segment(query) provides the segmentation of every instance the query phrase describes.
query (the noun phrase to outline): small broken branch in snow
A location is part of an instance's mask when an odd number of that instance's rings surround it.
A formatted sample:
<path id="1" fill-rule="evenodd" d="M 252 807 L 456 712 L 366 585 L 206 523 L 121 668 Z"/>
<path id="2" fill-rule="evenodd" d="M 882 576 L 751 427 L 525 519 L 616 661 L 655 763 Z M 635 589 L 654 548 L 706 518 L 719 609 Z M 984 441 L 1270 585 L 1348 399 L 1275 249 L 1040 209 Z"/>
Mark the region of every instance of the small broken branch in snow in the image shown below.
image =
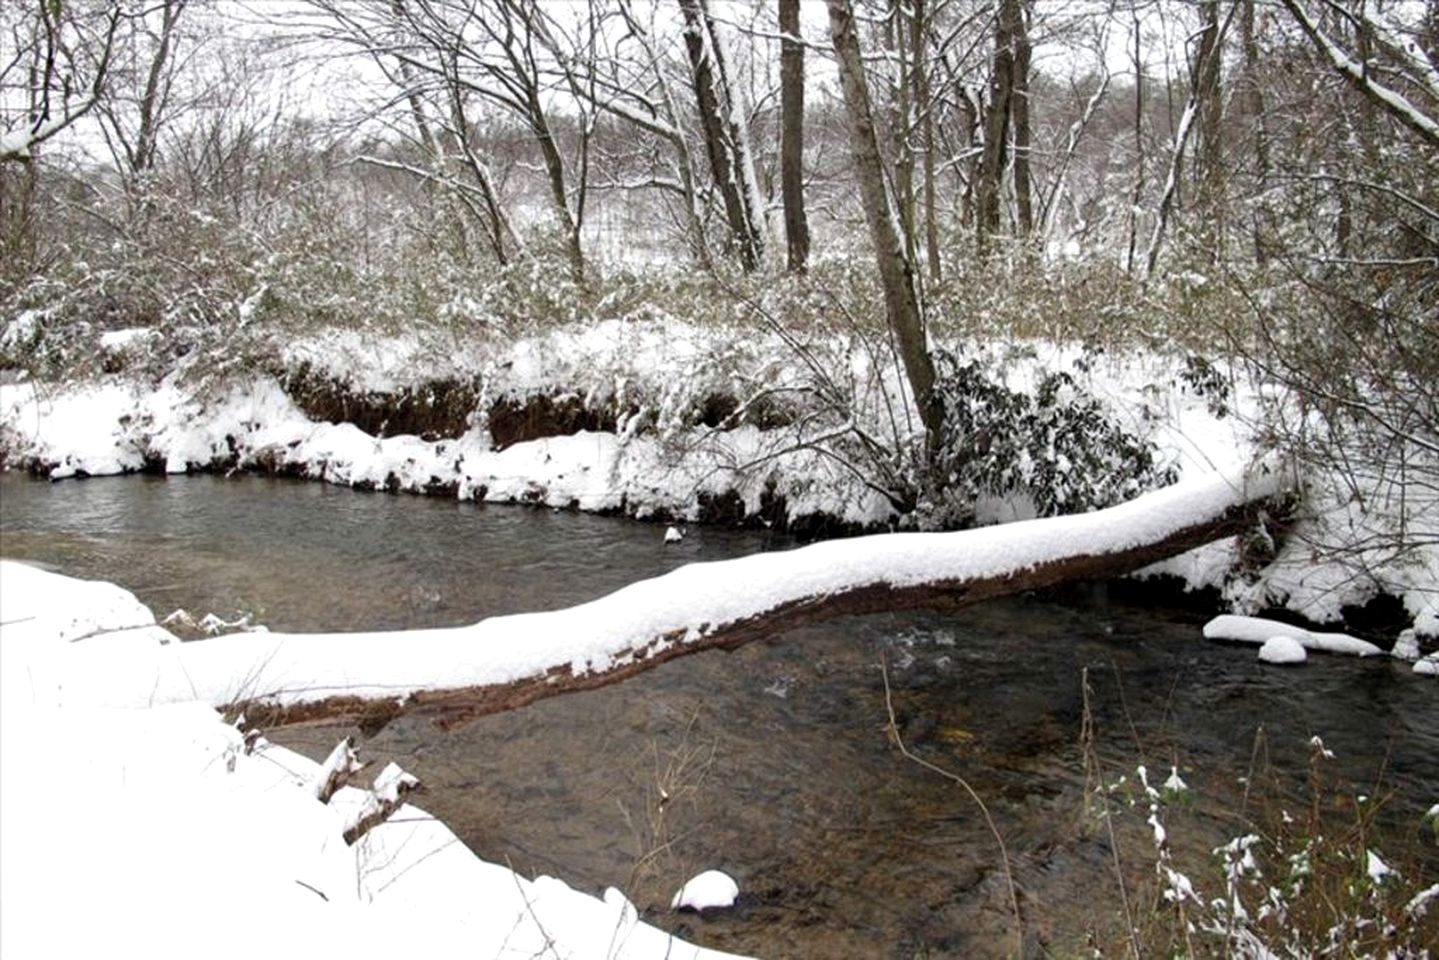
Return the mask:
<path id="1" fill-rule="evenodd" d="M 359 762 L 353 736 L 347 736 L 336 744 L 311 781 L 310 789 L 321 803 L 328 804 L 335 793 L 347 784 L 352 775 L 363 769 L 363 765 Z"/>
<path id="2" fill-rule="evenodd" d="M 392 761 L 384 769 L 376 779 L 373 788 L 356 816 L 342 834 L 345 844 L 352 846 L 372 829 L 385 821 L 406 802 L 407 796 L 419 788 L 420 782 L 416 777 L 406 772 Z"/>
<path id="3" fill-rule="evenodd" d="M 243 751 L 244 755 L 249 756 L 253 755 L 257 749 L 263 748 L 266 742 L 260 729 L 257 727 L 244 731 L 243 735 Z"/>

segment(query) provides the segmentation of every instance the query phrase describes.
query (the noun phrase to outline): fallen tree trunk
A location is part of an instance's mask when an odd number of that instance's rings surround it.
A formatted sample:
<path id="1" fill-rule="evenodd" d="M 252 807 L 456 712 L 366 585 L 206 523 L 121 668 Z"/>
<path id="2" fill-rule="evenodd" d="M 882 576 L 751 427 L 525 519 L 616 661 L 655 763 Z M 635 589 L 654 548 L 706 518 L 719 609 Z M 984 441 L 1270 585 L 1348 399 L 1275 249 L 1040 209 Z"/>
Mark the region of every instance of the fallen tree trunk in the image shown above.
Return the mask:
<path id="1" fill-rule="evenodd" d="M 372 634 L 234 635 L 180 646 L 182 672 L 192 694 L 235 687 L 235 677 L 248 676 L 243 696 L 210 696 L 214 701 L 241 705 L 251 719 L 270 726 L 319 720 L 355 723 L 371 734 L 400 713 L 426 716 L 442 727 L 517 708 L 546 697 L 613 684 L 681 656 L 713 648 L 729 649 L 806 624 L 843 615 L 924 608 L 948 610 L 1000 596 L 1072 581 L 1119 575 L 1212 541 L 1251 529 L 1284 500 L 1285 486 L 1273 464 L 1175 485 L 1107 510 L 952 533 L 886 534 L 825 543 L 716 563 L 692 564 L 660 577 L 638 582 L 592 602 L 557 611 L 490 618 L 470 627 Z"/>

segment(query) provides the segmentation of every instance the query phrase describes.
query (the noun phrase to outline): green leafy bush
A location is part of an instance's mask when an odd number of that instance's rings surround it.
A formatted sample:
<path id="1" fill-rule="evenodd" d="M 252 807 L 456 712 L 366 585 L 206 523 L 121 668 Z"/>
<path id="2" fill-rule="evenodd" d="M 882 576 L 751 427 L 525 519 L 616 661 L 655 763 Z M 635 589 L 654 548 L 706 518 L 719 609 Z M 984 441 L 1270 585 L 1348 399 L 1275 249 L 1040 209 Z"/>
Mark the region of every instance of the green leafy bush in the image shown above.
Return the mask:
<path id="1" fill-rule="evenodd" d="M 922 523 L 929 526 L 965 526 L 986 518 L 975 516 L 975 503 L 985 497 L 1021 498 L 1037 517 L 1077 512 L 1113 505 L 1147 489 L 1173 482 L 1173 470 L 1156 465 L 1154 445 L 1120 428 L 1100 401 L 1083 390 L 1067 371 L 1045 373 L 1031 392 L 1015 390 L 990 375 L 979 360 L 960 361 L 948 353 L 939 353 L 937 390 L 945 410 L 945 425 L 928 497 L 921 504 Z"/>

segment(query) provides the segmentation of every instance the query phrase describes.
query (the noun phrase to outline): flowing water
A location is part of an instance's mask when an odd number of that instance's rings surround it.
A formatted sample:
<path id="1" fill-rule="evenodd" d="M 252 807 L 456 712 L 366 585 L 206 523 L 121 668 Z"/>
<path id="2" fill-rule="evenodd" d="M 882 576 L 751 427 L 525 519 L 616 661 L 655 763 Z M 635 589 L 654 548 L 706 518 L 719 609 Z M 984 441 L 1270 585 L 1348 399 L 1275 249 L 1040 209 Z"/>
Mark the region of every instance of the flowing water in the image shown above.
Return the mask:
<path id="1" fill-rule="evenodd" d="M 888 719 L 913 753 L 962 777 L 985 803 L 1006 846 L 1026 923 L 1027 953 L 1069 957 L 1085 950 L 1088 936 L 1112 945 L 1121 918 L 1120 875 L 1134 904 L 1154 868 L 1142 812 L 1126 813 L 1115 845 L 1085 817 L 1086 763 L 1080 735 L 1088 714 L 1099 771 L 1109 783 L 1143 762 L 1162 779 L 1176 763 L 1199 801 L 1170 813 L 1172 842 L 1201 851 L 1236 833 L 1244 777 L 1254 784 L 1250 807 L 1303 803 L 1310 737 L 1318 734 L 1337 757 L 1324 765 L 1331 806 L 1371 792 L 1434 878 L 1434 843 L 1418 839 L 1418 815 L 1439 797 L 1439 699 L 1434 686 L 1388 661 L 1316 656 L 1298 670 L 1260 666 L 1252 650 L 1201 640 L 1198 613 L 1118 603 L 1096 587 L 987 603 L 952 614 L 869 615 L 787 633 L 731 653 L 711 652 L 680 659 L 615 687 L 548 700 L 447 733 L 403 717 L 360 746 L 364 759 L 398 761 L 427 784 L 422 803 L 480 855 L 532 875 L 549 872 L 593 893 L 614 885 L 627 892 L 651 921 L 708 945 L 771 957 L 973 957 L 1013 953 L 1012 912 L 1001 856 L 981 811 L 962 786 L 900 754 Z M 123 584 L 158 612 L 245 614 L 278 630 L 337 630 L 455 625 L 499 613 L 569 606 L 681 564 L 794 545 L 780 536 L 696 528 L 678 545 L 663 545 L 663 527 L 587 515 L 362 493 L 315 483 L 250 477 L 114 478 L 52 484 L 0 473 L 0 554 Z M 668 898 L 687 875 L 712 866 L 729 871 L 744 891 L 737 909 L 711 916 L 668 913 Z M 319 759 L 346 729 L 294 726 L 272 737 Z"/>

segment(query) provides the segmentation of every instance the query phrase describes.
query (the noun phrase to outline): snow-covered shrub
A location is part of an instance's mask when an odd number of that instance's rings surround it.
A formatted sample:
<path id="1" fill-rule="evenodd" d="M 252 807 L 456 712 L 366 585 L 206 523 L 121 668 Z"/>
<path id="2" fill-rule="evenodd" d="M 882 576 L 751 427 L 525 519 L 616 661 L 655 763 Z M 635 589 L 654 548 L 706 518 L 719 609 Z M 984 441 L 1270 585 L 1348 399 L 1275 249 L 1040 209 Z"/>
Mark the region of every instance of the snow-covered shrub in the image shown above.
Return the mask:
<path id="1" fill-rule="evenodd" d="M 962 361 L 943 351 L 937 355 L 939 378 L 936 387 L 945 411 L 945 428 L 933 467 L 934 479 L 921 509 L 923 524 L 934 526 L 966 526 L 976 521 L 975 504 L 991 498 L 1019 500 L 1032 515 L 1047 516 L 1103 508 L 1175 480 L 1171 470 L 1156 465 L 1154 444 L 1122 429 L 1099 400 L 1084 391 L 1068 372 L 1045 372 L 1031 393 L 1014 389 L 992 376 L 980 360 Z"/>
<path id="2" fill-rule="evenodd" d="M 1139 816 L 1153 842 L 1155 913 L 1134 928 L 1132 946 L 1142 955 L 1189 955 L 1249 958 L 1336 956 L 1359 958 L 1426 957 L 1439 932 L 1439 890 L 1422 855 L 1412 855 L 1415 832 L 1381 821 L 1381 800 L 1365 795 L 1346 797 L 1326 785 L 1322 767 L 1333 756 L 1316 736 L 1310 743 L 1310 795 L 1306 809 L 1294 809 L 1287 800 L 1258 797 L 1228 842 L 1201 843 L 1199 820 L 1178 811 L 1197 802 L 1175 771 L 1163 786 L 1152 785 L 1142 765 L 1133 777 L 1095 786 L 1101 817 L 1128 810 L 1127 821 Z"/>

